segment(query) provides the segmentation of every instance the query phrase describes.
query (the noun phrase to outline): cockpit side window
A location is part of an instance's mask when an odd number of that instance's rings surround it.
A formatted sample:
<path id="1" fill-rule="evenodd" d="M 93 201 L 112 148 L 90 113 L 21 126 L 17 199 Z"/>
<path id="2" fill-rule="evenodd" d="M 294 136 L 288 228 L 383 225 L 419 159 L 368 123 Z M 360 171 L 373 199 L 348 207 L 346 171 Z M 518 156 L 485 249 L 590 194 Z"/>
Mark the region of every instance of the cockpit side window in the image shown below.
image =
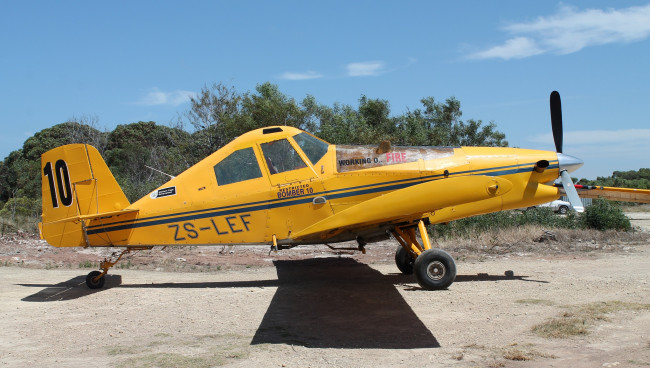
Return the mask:
<path id="1" fill-rule="evenodd" d="M 312 164 L 316 164 L 328 151 L 328 144 L 321 140 L 314 137 L 307 133 L 303 132 L 293 136 L 293 138 L 309 159 Z"/>
<path id="2" fill-rule="evenodd" d="M 282 139 L 261 144 L 262 151 L 268 167 L 270 174 L 275 174 L 298 169 L 308 167 L 306 165 L 298 153 L 287 139 Z"/>
<path id="3" fill-rule="evenodd" d="M 220 186 L 257 178 L 262 177 L 261 171 L 259 165 L 252 147 L 236 150 L 220 162 L 214 166 L 214 169 L 218 184 Z"/>

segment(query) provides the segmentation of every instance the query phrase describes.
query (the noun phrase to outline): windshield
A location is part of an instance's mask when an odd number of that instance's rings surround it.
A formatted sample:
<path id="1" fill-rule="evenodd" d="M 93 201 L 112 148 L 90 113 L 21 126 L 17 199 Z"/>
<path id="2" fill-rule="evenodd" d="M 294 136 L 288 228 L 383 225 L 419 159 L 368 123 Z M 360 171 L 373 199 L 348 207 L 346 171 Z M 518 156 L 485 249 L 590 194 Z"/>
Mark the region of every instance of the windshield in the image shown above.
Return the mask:
<path id="1" fill-rule="evenodd" d="M 316 164 L 328 151 L 328 144 L 313 136 L 304 132 L 293 136 L 293 138 L 309 159 L 312 164 Z"/>
<path id="2" fill-rule="evenodd" d="M 287 139 L 282 139 L 261 144 L 261 146 L 270 174 L 275 174 L 307 167 L 295 149 Z"/>

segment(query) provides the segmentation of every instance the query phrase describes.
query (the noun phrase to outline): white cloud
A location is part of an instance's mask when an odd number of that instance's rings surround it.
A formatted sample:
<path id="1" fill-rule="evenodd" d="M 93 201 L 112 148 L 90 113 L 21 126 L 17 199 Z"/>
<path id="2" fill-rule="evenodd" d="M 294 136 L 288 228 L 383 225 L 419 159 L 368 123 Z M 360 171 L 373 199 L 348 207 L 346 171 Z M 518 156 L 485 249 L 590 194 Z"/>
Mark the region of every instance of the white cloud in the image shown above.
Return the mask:
<path id="1" fill-rule="evenodd" d="M 154 87 L 148 91 L 146 95 L 135 104 L 147 106 L 164 105 L 177 106 L 184 103 L 189 101 L 192 96 L 193 98 L 196 94 L 195 92 L 180 90 L 173 91 L 169 92 L 160 91 L 159 89 Z"/>
<path id="2" fill-rule="evenodd" d="M 496 46 L 487 50 L 473 54 L 473 58 L 481 59 L 496 58 L 510 59 L 514 58 L 519 59 L 539 54 L 545 51 L 539 48 L 534 40 L 524 37 L 518 37 L 508 40 L 503 46 Z"/>
<path id="3" fill-rule="evenodd" d="M 313 71 L 309 71 L 305 72 L 286 72 L 280 75 L 279 77 L 280 79 L 293 80 L 301 80 L 318 79 L 323 77 L 323 75 L 317 72 Z"/>
<path id="4" fill-rule="evenodd" d="M 547 17 L 539 17 L 533 21 L 526 23 L 514 23 L 503 28 L 513 36 L 502 45 L 472 54 L 470 58 L 478 59 L 499 58 L 506 59 L 521 58 L 549 52 L 560 54 L 574 53 L 586 47 L 614 43 L 626 43 L 644 40 L 650 36 L 650 4 L 644 6 L 632 7 L 618 10 L 612 9 L 587 9 L 580 11 L 573 7 L 564 6 L 554 15 Z"/>
<path id="5" fill-rule="evenodd" d="M 356 77 L 363 76 L 376 76 L 382 74 L 384 67 L 384 63 L 380 61 L 368 61 L 366 62 L 351 63 L 346 66 L 348 76 Z"/>

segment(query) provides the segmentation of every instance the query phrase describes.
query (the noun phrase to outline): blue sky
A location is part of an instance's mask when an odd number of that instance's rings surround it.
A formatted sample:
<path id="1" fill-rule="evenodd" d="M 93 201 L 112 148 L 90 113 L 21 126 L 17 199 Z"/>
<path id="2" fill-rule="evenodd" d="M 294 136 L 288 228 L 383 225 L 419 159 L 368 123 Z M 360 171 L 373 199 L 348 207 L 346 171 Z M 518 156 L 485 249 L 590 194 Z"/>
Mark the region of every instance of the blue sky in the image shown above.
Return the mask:
<path id="1" fill-rule="evenodd" d="M 0 158 L 21 147 L 26 138 L 43 129 L 75 118 L 95 117 L 99 128 L 111 130 L 117 125 L 150 120 L 167 125 L 188 108 L 188 97 L 216 81 L 233 86 L 240 92 L 253 91 L 257 85 L 269 81 L 299 101 L 312 94 L 319 103 L 331 105 L 336 102 L 357 106 L 360 95 L 388 100 L 394 115 L 418 108 L 423 97 L 432 96 L 440 102 L 454 95 L 461 103 L 464 118 L 496 123 L 512 146 L 553 150 L 548 102 L 550 92 L 557 89 L 562 95 L 564 119 L 564 152 L 582 158 L 586 165 L 572 175 L 589 178 L 611 175 L 613 170 L 629 170 L 650 167 L 650 1 L 456 1 L 372 1 L 113 1 L 28 1 L 0 2 Z"/>

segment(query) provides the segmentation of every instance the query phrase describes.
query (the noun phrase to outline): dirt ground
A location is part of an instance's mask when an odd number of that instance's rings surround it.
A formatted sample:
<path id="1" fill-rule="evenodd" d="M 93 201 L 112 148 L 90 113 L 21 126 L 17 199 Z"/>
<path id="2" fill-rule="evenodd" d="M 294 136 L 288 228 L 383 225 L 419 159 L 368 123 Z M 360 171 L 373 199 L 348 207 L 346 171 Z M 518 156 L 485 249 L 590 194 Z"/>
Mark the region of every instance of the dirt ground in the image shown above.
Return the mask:
<path id="1" fill-rule="evenodd" d="M 346 250 L 333 251 L 325 247 L 300 247 L 274 254 L 265 249 L 248 247 L 229 249 L 202 247 L 146 251 L 126 258 L 108 274 L 106 287 L 96 292 L 85 288 L 85 274 L 97 267 L 97 259 L 111 254 L 109 250 L 57 249 L 22 234 L 0 240 L 0 367 L 209 367 L 218 366 L 241 367 L 449 367 L 648 367 L 650 363 L 650 243 L 634 243 L 608 251 L 576 252 L 561 254 L 512 254 L 457 257 L 458 278 L 447 291 L 423 291 L 412 277 L 398 274 L 392 260 L 395 246 L 391 241 L 369 245 L 366 256 Z M 580 335 L 562 338 L 542 337 L 532 331 L 534 326 L 568 318 L 605 305 L 606 312 L 584 319 Z M 650 231 L 650 213 L 629 214 L 641 231 Z"/>

